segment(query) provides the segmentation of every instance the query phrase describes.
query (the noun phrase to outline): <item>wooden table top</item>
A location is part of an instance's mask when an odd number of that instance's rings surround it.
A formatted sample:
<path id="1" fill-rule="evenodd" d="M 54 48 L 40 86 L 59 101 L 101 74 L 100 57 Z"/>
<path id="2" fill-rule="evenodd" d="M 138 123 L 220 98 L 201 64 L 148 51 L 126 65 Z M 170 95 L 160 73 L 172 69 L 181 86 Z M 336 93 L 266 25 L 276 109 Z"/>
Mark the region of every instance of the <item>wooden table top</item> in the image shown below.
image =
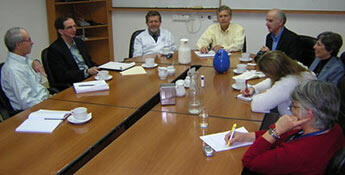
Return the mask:
<path id="1" fill-rule="evenodd" d="M 96 143 L 135 111 L 127 108 L 119 108 L 102 105 L 95 105 L 70 102 L 66 102 L 49 99 L 29 109 L 24 111 L 0 124 L 0 174 L 35 174 L 55 174 L 92 147 Z M 80 106 L 88 108 L 88 112 L 92 112 L 92 119 L 87 123 L 79 125 L 75 125 L 64 121 L 50 134 L 36 133 L 25 133 L 15 132 L 15 129 L 27 118 L 30 113 L 40 109 L 70 110 Z"/>
<path id="2" fill-rule="evenodd" d="M 171 82 L 175 79 L 181 74 L 189 68 L 189 66 L 181 65 L 175 65 L 176 72 L 174 76 L 170 76 L 165 80 L 160 80 L 158 76 L 158 68 L 149 69 L 145 69 L 148 74 L 122 76 L 119 72 L 111 71 L 110 70 L 110 74 L 114 77 L 110 80 L 108 82 L 110 89 L 106 91 L 93 92 L 89 93 L 75 94 L 73 87 L 69 88 L 49 98 L 67 101 L 81 102 L 95 104 L 112 105 L 110 106 L 127 107 L 138 108 L 146 102 L 152 97 L 159 92 L 161 82 L 162 83 L 166 83 Z M 91 80 L 95 77 L 91 77 L 87 80 Z"/>
<path id="3" fill-rule="evenodd" d="M 198 116 L 160 112 L 149 112 L 141 119 L 90 161 L 75 173 L 80 175 L 95 174 L 119 174 L 123 175 L 140 174 L 160 174 L 189 174 L 209 175 L 212 174 L 230 174 L 239 175 L 242 169 L 242 156 L 249 147 L 244 147 L 227 151 L 219 152 L 215 152 L 212 158 L 204 156 L 202 149 L 203 143 L 199 137 L 203 132 L 198 123 Z M 209 128 L 204 133 L 208 134 L 227 131 L 235 121 L 239 127 L 243 126 L 249 131 L 253 131 L 259 129 L 260 123 L 258 122 L 209 117 Z"/>
<path id="4" fill-rule="evenodd" d="M 232 70 L 230 70 L 224 74 L 218 74 L 213 68 L 209 67 L 201 67 L 198 71 L 200 75 L 205 75 L 205 87 L 201 88 L 203 95 L 204 106 L 208 111 L 209 115 L 214 116 L 218 116 L 231 118 L 238 119 L 248 119 L 258 121 L 262 121 L 263 117 L 263 113 L 257 113 L 251 112 L 250 102 L 246 102 L 238 99 L 236 97 L 240 92 L 232 88 L 232 86 L 235 82 L 232 78 L 234 74 Z M 159 103 L 152 109 L 156 111 L 175 112 L 188 114 L 188 89 L 186 89 L 186 95 L 183 97 L 176 97 L 176 105 L 164 106 Z M 252 82 L 257 82 L 260 80 L 253 80 Z"/>
<path id="5" fill-rule="evenodd" d="M 130 62 L 133 61 L 139 63 L 144 63 L 146 58 L 155 58 L 155 62 L 159 64 L 164 64 L 169 65 L 171 64 L 178 65 L 178 53 L 177 51 L 173 54 L 172 58 L 168 59 L 164 56 L 159 54 L 152 54 L 139 57 L 130 58 L 126 60 L 126 62 Z M 213 67 L 213 57 L 209 57 L 201 58 L 200 57 L 196 55 L 194 51 L 192 51 L 191 58 L 191 65 L 199 65 L 204 66 Z M 230 68 L 236 68 L 236 65 L 240 63 L 239 57 L 240 58 L 241 57 L 241 53 L 239 52 L 234 52 L 236 53 L 231 53 L 230 58 Z M 255 55 L 250 55 L 253 56 Z"/>

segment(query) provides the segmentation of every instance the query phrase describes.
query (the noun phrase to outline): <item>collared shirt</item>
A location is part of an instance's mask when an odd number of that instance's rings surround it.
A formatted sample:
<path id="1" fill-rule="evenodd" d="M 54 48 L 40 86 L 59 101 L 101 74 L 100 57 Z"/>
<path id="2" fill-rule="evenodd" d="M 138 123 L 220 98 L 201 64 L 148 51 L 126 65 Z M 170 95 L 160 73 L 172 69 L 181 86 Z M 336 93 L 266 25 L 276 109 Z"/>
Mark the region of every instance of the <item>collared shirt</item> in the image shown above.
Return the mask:
<path id="1" fill-rule="evenodd" d="M 273 41 L 272 45 L 272 49 L 273 51 L 276 50 L 278 44 L 281 36 L 285 28 L 284 25 L 281 30 L 277 36 L 274 35 L 274 33 L 271 33 L 271 36 Z"/>
<path id="2" fill-rule="evenodd" d="M 134 44 L 134 48 L 133 57 L 141 56 L 149 54 L 158 53 L 159 53 L 164 50 L 163 49 L 163 48 L 167 48 L 171 51 L 175 51 L 176 50 L 176 46 L 175 44 L 173 35 L 167 30 L 160 28 L 160 33 L 158 37 L 157 41 L 149 34 L 149 30 L 147 29 L 139 34 L 135 39 Z"/>
<path id="3" fill-rule="evenodd" d="M 71 53 L 74 59 L 78 66 L 79 70 L 83 71 L 84 73 L 84 77 L 86 78 L 90 75 L 87 73 L 88 67 L 85 62 L 83 58 L 78 49 L 74 40 L 73 39 L 71 45 L 70 45 L 66 42 L 65 42 Z"/>
<path id="4" fill-rule="evenodd" d="M 21 56 L 11 52 L 9 52 L 8 57 L 5 63 L 2 68 L 1 73 L 1 82 L 2 88 L 4 92 L 9 99 L 10 103 L 14 110 L 24 110 L 34 105 L 39 103 L 48 98 L 49 94 L 48 90 L 41 84 L 40 84 L 43 79 L 40 73 L 36 73 L 32 68 L 32 60 L 26 57 Z"/>
<path id="5" fill-rule="evenodd" d="M 225 50 L 232 51 L 238 51 L 242 50 L 244 42 L 245 34 L 244 28 L 241 25 L 230 23 L 228 28 L 224 32 L 221 28 L 220 24 L 218 22 L 217 24 L 213 24 L 209 26 L 207 30 L 203 33 L 197 42 L 197 47 L 199 50 L 203 47 L 209 47 L 210 43 L 212 48 L 216 45 L 221 45 Z"/>
<path id="6" fill-rule="evenodd" d="M 151 36 L 152 36 L 156 43 L 158 39 L 158 38 L 160 35 L 160 30 L 159 28 L 156 34 L 153 34 L 149 29 L 148 31 Z"/>

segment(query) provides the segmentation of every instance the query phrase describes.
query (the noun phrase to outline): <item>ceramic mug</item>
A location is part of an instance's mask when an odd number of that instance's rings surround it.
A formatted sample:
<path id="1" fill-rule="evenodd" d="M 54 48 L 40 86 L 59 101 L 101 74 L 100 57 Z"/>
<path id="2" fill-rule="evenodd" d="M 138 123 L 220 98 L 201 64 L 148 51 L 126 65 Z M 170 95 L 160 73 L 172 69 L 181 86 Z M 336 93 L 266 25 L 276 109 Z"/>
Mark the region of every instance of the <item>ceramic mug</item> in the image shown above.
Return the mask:
<path id="1" fill-rule="evenodd" d="M 85 120 L 87 117 L 87 108 L 83 107 L 76 107 L 78 108 L 74 108 L 72 111 L 72 114 L 75 119 L 80 120 Z"/>
<path id="2" fill-rule="evenodd" d="M 167 78 L 168 74 L 168 69 L 165 67 L 158 67 L 158 75 L 161 80 L 165 80 Z"/>
<path id="3" fill-rule="evenodd" d="M 106 80 L 107 79 L 109 75 L 109 71 L 103 70 L 99 71 L 98 70 L 97 76 L 98 76 L 100 80 Z"/>
<path id="4" fill-rule="evenodd" d="M 244 89 L 245 87 L 245 79 L 237 78 L 235 79 L 236 85 L 236 87 L 239 89 Z"/>
<path id="5" fill-rule="evenodd" d="M 237 71 L 240 73 L 242 73 L 246 71 L 247 69 L 247 65 L 245 64 L 238 64 L 237 67 Z"/>
<path id="6" fill-rule="evenodd" d="M 181 97 L 185 95 L 185 93 L 184 80 L 180 80 L 176 81 L 175 85 L 176 85 L 175 87 L 176 91 L 176 95 L 179 97 Z"/>
<path id="7" fill-rule="evenodd" d="M 155 58 L 146 58 L 145 61 L 145 65 L 150 67 L 154 66 L 154 62 L 155 64 L 154 59 Z"/>

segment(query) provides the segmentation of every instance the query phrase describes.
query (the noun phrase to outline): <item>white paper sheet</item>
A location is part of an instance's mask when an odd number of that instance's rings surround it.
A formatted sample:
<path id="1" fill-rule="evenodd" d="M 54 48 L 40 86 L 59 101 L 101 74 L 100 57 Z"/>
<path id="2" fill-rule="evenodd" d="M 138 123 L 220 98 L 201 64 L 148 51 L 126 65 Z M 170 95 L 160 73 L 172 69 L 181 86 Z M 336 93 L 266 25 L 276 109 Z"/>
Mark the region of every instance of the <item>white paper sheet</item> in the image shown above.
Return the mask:
<path id="1" fill-rule="evenodd" d="M 109 85 L 104 81 L 106 80 L 100 80 L 96 81 L 89 81 L 85 82 L 73 83 L 73 86 L 76 93 L 80 93 L 91 92 L 98 91 L 107 90 L 109 89 Z"/>
<path id="2" fill-rule="evenodd" d="M 199 51 L 195 51 L 196 54 L 201 58 L 210 57 L 214 57 L 215 53 L 213 50 L 209 51 L 208 53 L 204 54 Z"/>
<path id="3" fill-rule="evenodd" d="M 139 66 L 136 66 L 132 68 L 125 71 L 120 72 L 121 75 L 135 75 L 142 74 L 146 74 L 146 72 L 143 67 Z"/>
<path id="4" fill-rule="evenodd" d="M 135 62 L 125 63 L 115 62 L 111 61 L 109 62 L 104 64 L 100 66 L 99 67 L 99 68 L 104 69 L 114 70 L 121 71 L 125 70 L 134 66 L 135 66 Z"/>
<path id="5" fill-rule="evenodd" d="M 235 142 L 231 144 L 232 145 L 228 147 L 224 140 L 225 135 L 229 133 L 231 131 L 226 131 L 220 133 L 212 134 L 204 136 L 200 136 L 200 139 L 210 146 L 217 152 L 224 151 L 237 148 L 251 145 L 254 142 Z M 239 128 L 238 128 L 234 131 L 238 132 L 247 133 L 249 132 L 243 127 Z"/>
<path id="6" fill-rule="evenodd" d="M 28 118 L 36 119 L 40 118 L 41 119 L 58 119 L 62 120 L 66 118 L 69 113 L 70 115 L 70 111 L 53 110 L 40 109 L 40 110 L 33 112 L 29 114 Z"/>
<path id="7" fill-rule="evenodd" d="M 64 120 L 51 120 L 53 119 L 48 120 L 39 118 L 27 118 L 22 124 L 16 128 L 16 132 L 31 132 L 46 133 L 50 133 L 54 131 L 54 129 Z"/>

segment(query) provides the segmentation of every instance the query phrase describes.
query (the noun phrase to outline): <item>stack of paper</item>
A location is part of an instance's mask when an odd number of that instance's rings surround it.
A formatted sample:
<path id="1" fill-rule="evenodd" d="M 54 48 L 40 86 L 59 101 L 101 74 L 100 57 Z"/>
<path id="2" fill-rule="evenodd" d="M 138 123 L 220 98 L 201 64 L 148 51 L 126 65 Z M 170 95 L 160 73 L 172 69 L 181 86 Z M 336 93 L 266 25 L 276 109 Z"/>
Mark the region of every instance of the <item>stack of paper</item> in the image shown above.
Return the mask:
<path id="1" fill-rule="evenodd" d="M 233 79 L 237 79 L 238 78 L 248 80 L 258 78 L 262 78 L 266 76 L 261 72 L 259 72 L 255 70 L 249 70 L 237 76 L 234 76 Z"/>
<path id="2" fill-rule="evenodd" d="M 80 93 L 91 92 L 98 91 L 107 90 L 109 89 L 109 85 L 104 81 L 106 80 L 101 80 L 97 81 L 89 81 L 85 82 L 73 83 L 73 86 L 76 93 Z"/>
<path id="3" fill-rule="evenodd" d="M 99 67 L 99 68 L 104 69 L 113 70 L 122 71 L 132 67 L 135 66 L 135 62 L 126 63 L 114 62 L 110 61 L 110 62 L 104 64 L 100 66 Z"/>
<path id="4" fill-rule="evenodd" d="M 125 71 L 120 72 L 122 76 L 123 75 L 135 75 L 142 74 L 146 74 L 146 72 L 143 67 L 139 66 L 136 66 L 132 68 Z"/>
<path id="5" fill-rule="evenodd" d="M 35 112 L 32 112 L 29 116 L 21 125 L 16 128 L 16 132 L 32 132 L 47 133 L 51 133 L 70 113 L 70 111 L 66 111 L 48 110 L 39 110 Z"/>
<path id="6" fill-rule="evenodd" d="M 205 143 L 213 148 L 216 152 L 228 150 L 237 148 L 251 145 L 254 142 L 235 142 L 228 146 L 227 145 L 224 140 L 225 135 L 229 133 L 229 131 L 225 131 L 225 132 L 208 135 L 204 136 L 200 136 L 200 137 Z M 248 133 L 248 131 L 243 127 L 239 128 L 234 131 L 237 132 Z"/>

